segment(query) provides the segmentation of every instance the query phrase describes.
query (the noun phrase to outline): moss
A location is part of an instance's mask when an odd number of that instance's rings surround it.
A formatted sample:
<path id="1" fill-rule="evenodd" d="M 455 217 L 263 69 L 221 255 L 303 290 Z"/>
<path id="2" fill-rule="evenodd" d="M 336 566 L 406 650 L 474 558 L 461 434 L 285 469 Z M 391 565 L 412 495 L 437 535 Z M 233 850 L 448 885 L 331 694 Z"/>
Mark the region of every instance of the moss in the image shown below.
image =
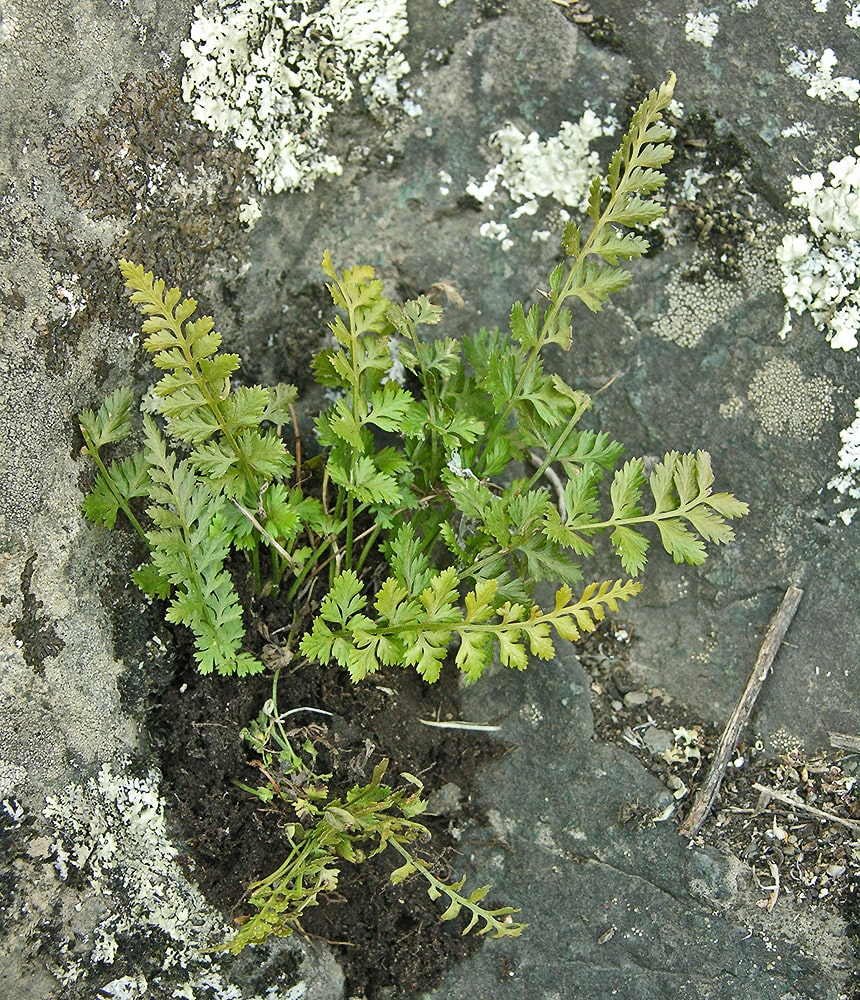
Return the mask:
<path id="1" fill-rule="evenodd" d="M 179 80 L 168 74 L 152 72 L 142 81 L 127 75 L 106 113 L 91 111 L 73 126 L 60 128 L 48 139 L 48 155 L 75 204 L 94 220 L 109 219 L 117 221 L 119 234 L 107 247 L 83 241 L 70 225 L 46 238 L 40 247 L 53 269 L 61 275 L 78 275 L 79 307 L 49 318 L 44 333 L 49 368 L 63 367 L 58 345 L 79 335 L 84 326 L 95 319 L 115 324 L 128 312 L 119 308 L 123 288 L 115 264 L 120 256 L 146 260 L 180 286 L 202 285 L 213 253 L 228 246 L 234 254 L 244 246 L 245 234 L 239 220 L 239 208 L 256 193 L 247 158 L 230 146 L 216 146 L 208 130 L 194 122 L 180 98 Z"/>
<path id="2" fill-rule="evenodd" d="M 752 239 L 756 220 L 756 197 L 751 185 L 754 174 L 750 155 L 723 123 L 708 111 L 698 111 L 676 121 L 676 156 L 667 169 L 666 195 L 669 205 L 667 212 L 669 220 L 680 235 L 696 243 L 703 252 L 702 262 L 686 275 L 692 280 L 701 279 L 706 270 L 725 280 L 742 279 L 743 270 L 738 248 Z"/>
<path id="3" fill-rule="evenodd" d="M 561 7 L 565 17 L 579 28 L 585 36 L 595 47 L 607 49 L 612 52 L 619 53 L 624 52 L 624 46 L 618 34 L 617 26 L 612 18 L 603 14 L 594 14 L 591 10 L 591 5 L 583 0 L 569 1 Z"/>

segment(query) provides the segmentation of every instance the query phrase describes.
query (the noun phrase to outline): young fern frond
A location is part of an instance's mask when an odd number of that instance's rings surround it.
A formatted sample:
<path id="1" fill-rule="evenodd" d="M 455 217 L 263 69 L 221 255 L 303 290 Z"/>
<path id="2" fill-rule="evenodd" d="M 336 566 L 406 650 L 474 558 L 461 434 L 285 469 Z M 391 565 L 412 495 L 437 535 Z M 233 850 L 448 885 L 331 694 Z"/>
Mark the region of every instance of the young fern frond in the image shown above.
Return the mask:
<path id="1" fill-rule="evenodd" d="M 340 576 L 324 601 L 312 629 L 302 640 L 301 651 L 311 660 L 324 664 L 334 659 L 347 669 L 355 682 L 393 663 L 414 667 L 430 684 L 438 679 L 452 639 L 460 641 L 454 661 L 469 683 L 475 682 L 497 653 L 502 664 L 521 670 L 527 668 L 529 655 L 548 660 L 556 653 L 550 630 L 567 640 L 577 640 L 583 632 L 592 631 L 608 610 L 617 611 L 619 601 L 627 601 L 642 588 L 635 580 L 589 584 L 575 602 L 569 585 L 560 586 L 552 611 L 499 599 L 497 579 L 479 580 L 460 605 L 457 574 L 452 567 L 433 574 L 420 594 L 390 576 L 377 591 L 370 616 L 360 580 L 351 572 Z"/>
<path id="2" fill-rule="evenodd" d="M 389 764 L 384 758 L 375 767 L 369 783 L 354 786 L 344 797 L 333 799 L 323 806 L 318 821 L 306 828 L 298 824 L 290 826 L 291 851 L 275 872 L 250 886 L 249 902 L 255 909 L 224 948 L 236 955 L 248 944 L 262 943 L 270 934 L 290 936 L 304 910 L 318 903 L 320 894 L 336 889 L 342 861 L 356 863 L 380 853 L 391 845 L 408 862 L 392 873 L 391 881 L 397 884 L 416 871 L 429 882 L 428 894 L 435 899 L 447 894 L 451 902 L 441 919 L 453 919 L 464 906 L 472 914 L 463 934 L 467 933 L 481 920 L 484 925 L 478 933 L 492 932 L 495 937 L 519 935 L 524 926 L 504 919 L 517 911 L 507 907 L 490 910 L 483 907 L 480 901 L 490 889 L 485 885 L 465 897 L 460 893 L 464 880 L 449 885 L 441 881 L 407 849 L 407 845 L 419 839 L 429 839 L 429 831 L 415 819 L 427 805 L 420 797 L 422 786 L 418 780 L 403 774 L 415 787 L 394 788 L 382 782 Z"/>
<path id="3" fill-rule="evenodd" d="M 259 386 L 231 389 L 231 377 L 241 365 L 238 355 L 220 353 L 221 335 L 214 331 L 214 322 L 209 315 L 191 319 L 198 305 L 192 297 L 183 299 L 177 287 L 165 291 L 165 281 L 124 259 L 119 263 L 133 302 L 146 317 L 141 327 L 146 336 L 144 344 L 156 367 L 167 372 L 154 388 L 159 411 L 169 422 L 170 436 L 193 446 L 189 460 L 214 488 L 255 506 L 257 494 L 265 483 L 286 477 L 295 463 L 277 432 L 261 427 L 264 420 L 282 423 L 287 419 L 287 410 L 296 393 L 294 387 L 263 388 Z"/>
<path id="4" fill-rule="evenodd" d="M 121 387 L 104 400 L 97 411 L 85 410 L 79 415 L 79 425 L 85 442 L 83 452 L 91 457 L 99 472 L 93 487 L 83 501 L 82 510 L 93 523 L 113 529 L 118 514 L 121 509 L 142 539 L 145 533 L 129 504 L 131 500 L 148 495 L 149 480 L 143 455 L 139 452 L 107 467 L 100 452 L 104 446 L 125 440 L 131 432 L 131 417 L 132 393 L 127 387 Z"/>
<path id="5" fill-rule="evenodd" d="M 666 141 L 673 135 L 671 128 L 663 123 L 662 115 L 672 101 L 675 76 L 670 74 L 669 79 L 646 97 L 635 113 L 620 148 L 612 158 L 607 176 L 595 178 L 591 185 L 588 208 L 593 227 L 585 240 L 580 226 L 570 222 L 565 228 L 562 245 L 570 261 L 558 265 L 550 275 L 547 309 L 533 305 L 527 312 L 521 303 L 515 303 L 510 314 L 511 334 L 527 355 L 513 389 L 493 424 L 489 437 L 503 429 L 511 413 L 520 411 L 523 390 L 531 380 L 541 380 L 540 353 L 546 345 L 555 344 L 567 351 L 572 340 L 572 322 L 567 303 L 575 297 L 593 311 L 599 311 L 609 296 L 621 290 L 631 279 L 630 273 L 618 265 L 618 261 L 639 257 L 648 250 L 648 242 L 642 236 L 620 233 L 618 226 L 645 227 L 662 215 L 662 206 L 652 199 L 643 199 L 640 195 L 654 193 L 665 181 L 660 169 L 674 153 Z"/>
<path id="6" fill-rule="evenodd" d="M 407 850 L 398 839 L 392 839 L 391 844 L 406 862 L 391 874 L 390 879 L 393 884 L 399 884 L 411 875 L 418 873 L 429 883 L 427 893 L 433 901 L 447 896 L 449 903 L 448 908 L 440 915 L 440 920 L 445 921 L 456 919 L 464 909 L 470 914 L 469 919 L 461 933 L 464 937 L 480 924 L 477 934 L 482 935 L 490 934 L 495 938 L 519 936 L 528 925 L 511 920 L 512 915 L 520 911 L 508 906 L 490 910 L 482 906 L 481 902 L 491 890 L 489 885 L 479 886 L 466 897 L 460 891 L 465 883 L 465 876 L 454 883 L 448 884 L 437 878 L 428 867 Z"/>
<path id="7" fill-rule="evenodd" d="M 626 572 L 635 577 L 644 568 L 649 541 L 637 528 L 651 523 L 658 529 L 663 547 L 677 563 L 700 565 L 707 557 L 705 542 L 724 544 L 734 539 L 734 531 L 726 521 L 747 515 L 749 506 L 728 493 L 712 493 L 713 475 L 710 456 L 705 450 L 692 454 L 667 453 L 655 466 L 648 479 L 654 510 L 650 513 L 644 513 L 640 502 L 646 483 L 642 459 L 632 459 L 615 472 L 610 491 L 612 516 L 604 520 L 597 519 L 598 505 L 587 488 L 589 476 L 596 479 L 597 471 L 593 468 L 570 480 L 565 490 L 567 517 L 564 521 L 554 507 L 546 511 L 545 530 L 552 539 L 586 556 L 593 551 L 587 539 L 598 532 L 611 531 L 610 541 Z"/>

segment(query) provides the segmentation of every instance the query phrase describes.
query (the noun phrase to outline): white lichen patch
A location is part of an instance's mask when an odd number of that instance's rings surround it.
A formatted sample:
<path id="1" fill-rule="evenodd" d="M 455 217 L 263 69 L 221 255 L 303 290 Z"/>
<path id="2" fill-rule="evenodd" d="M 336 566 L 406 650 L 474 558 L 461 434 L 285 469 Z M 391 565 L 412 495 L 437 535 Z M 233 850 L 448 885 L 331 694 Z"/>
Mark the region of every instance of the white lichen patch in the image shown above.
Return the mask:
<path id="1" fill-rule="evenodd" d="M 312 0 L 292 0 L 280 5 L 264 0 L 235 0 L 196 7 L 189 37 L 180 47 L 187 61 L 183 82 L 183 99 L 192 106 L 192 116 L 254 156 L 256 174 L 262 190 L 276 193 L 292 189 L 310 190 L 318 178 L 339 174 L 343 170 L 338 158 L 326 153 L 328 121 L 336 107 L 351 99 L 356 83 L 372 111 L 398 104 L 403 95 L 401 84 L 410 67 L 397 47 L 408 31 L 405 0 L 332 0 L 322 8 Z"/>
<path id="2" fill-rule="evenodd" d="M 538 199 L 552 200 L 559 206 L 573 208 L 580 212 L 586 210 L 590 181 L 600 170 L 600 157 L 590 146 L 597 138 L 614 135 L 618 122 L 611 116 L 602 119 L 588 107 L 576 122 L 563 121 L 557 133 L 542 140 L 537 132 L 525 134 L 513 124 L 506 125 L 491 136 L 489 144 L 500 152 L 501 160 L 489 169 L 481 181 L 470 177 L 465 192 L 492 209 L 497 198 L 506 198 L 518 206 L 507 215 L 507 222 L 499 221 L 481 224 L 481 235 L 501 240 L 504 250 L 509 228 L 508 223 L 525 216 L 535 216 L 539 209 Z"/>
<path id="3" fill-rule="evenodd" d="M 794 58 L 787 68 L 787 74 L 808 84 L 806 92 L 808 96 L 827 101 L 844 98 L 856 103 L 860 97 L 860 80 L 843 75 L 835 75 L 834 71 L 839 61 L 833 50 L 828 47 L 820 54 L 814 49 L 802 50 L 793 48 Z"/>
<path id="4" fill-rule="evenodd" d="M 685 36 L 687 41 L 699 44 L 707 48 L 711 47 L 718 33 L 719 27 L 719 17 L 718 13 L 688 12 L 686 16 L 685 29 Z"/>
<path id="5" fill-rule="evenodd" d="M 695 347 L 713 326 L 726 321 L 744 302 L 744 289 L 739 283 L 722 280 L 711 271 L 706 271 L 697 281 L 688 281 L 682 274 L 676 273 L 670 276 L 666 287 L 667 305 L 654 324 L 653 331 L 663 339 L 671 341 L 683 347 Z"/>
<path id="6" fill-rule="evenodd" d="M 516 203 L 527 202 L 537 197 L 551 198 L 562 205 L 584 211 L 587 206 L 588 187 L 592 178 L 601 169 L 598 153 L 590 148 L 591 143 L 602 136 L 615 134 L 614 120 L 602 120 L 590 109 L 586 109 L 577 122 L 562 122 L 557 134 L 542 141 L 535 131 L 525 135 L 512 124 L 499 130 L 493 137 L 492 143 L 501 151 L 502 157 L 498 178 Z"/>
<path id="7" fill-rule="evenodd" d="M 845 19 L 845 23 L 849 28 L 854 29 L 860 28 L 860 2 L 857 0 L 843 0 L 846 8 Z"/>
<path id="8" fill-rule="evenodd" d="M 52 856 L 59 879 L 67 880 L 74 870 L 86 878 L 89 896 L 101 900 L 108 909 L 94 930 L 89 964 L 112 965 L 117 955 L 117 936 L 160 931 L 175 943 L 163 952 L 163 970 L 175 966 L 185 968 L 200 962 L 199 950 L 216 942 L 224 933 L 223 921 L 208 905 L 197 887 L 188 882 L 175 861 L 176 850 L 167 837 L 163 807 L 154 772 L 142 778 L 116 772 L 106 763 L 95 776 L 79 784 L 69 784 L 59 795 L 47 797 L 43 815 L 53 828 Z M 67 976 L 75 979 L 81 970 L 70 967 Z"/>
<path id="9" fill-rule="evenodd" d="M 840 436 L 842 443 L 837 462 L 841 472 L 829 482 L 828 486 L 846 496 L 860 500 L 860 396 L 854 402 L 856 413 L 856 418 L 849 426 L 840 432 Z M 845 523 L 849 524 L 857 508 L 853 508 L 849 511 L 843 511 L 840 515 Z"/>
<path id="10" fill-rule="evenodd" d="M 488 221 L 480 225 L 479 230 L 479 234 L 483 237 L 497 240 L 502 250 L 508 250 L 513 246 L 513 242 L 510 238 L 510 229 L 506 224 L 493 221 Z"/>
<path id="11" fill-rule="evenodd" d="M 238 220 L 243 227 L 248 230 L 251 231 L 262 216 L 262 211 L 257 198 L 251 198 L 248 202 L 241 204 L 238 211 Z"/>
<path id="12" fill-rule="evenodd" d="M 793 178 L 791 183 L 794 194 L 790 203 L 806 212 L 809 231 L 785 235 L 777 252 L 783 275 L 783 291 L 788 309 L 783 335 L 790 329 L 790 312 L 809 312 L 833 348 L 848 351 L 857 347 L 860 328 L 860 162 L 860 145 L 853 153 L 829 164 L 830 181 L 819 171 Z"/>
<path id="13" fill-rule="evenodd" d="M 720 416 L 724 419 L 731 419 L 737 417 L 743 412 L 744 406 L 744 401 L 739 397 L 735 395 L 721 403 L 718 410 Z"/>
<path id="14" fill-rule="evenodd" d="M 778 437 L 785 436 L 805 439 L 816 438 L 822 427 L 833 418 L 832 395 L 835 387 L 823 376 L 804 377 L 796 362 L 783 358 L 773 358 L 764 364 L 751 381 L 748 391 L 748 397 L 763 429 L 769 435 Z"/>

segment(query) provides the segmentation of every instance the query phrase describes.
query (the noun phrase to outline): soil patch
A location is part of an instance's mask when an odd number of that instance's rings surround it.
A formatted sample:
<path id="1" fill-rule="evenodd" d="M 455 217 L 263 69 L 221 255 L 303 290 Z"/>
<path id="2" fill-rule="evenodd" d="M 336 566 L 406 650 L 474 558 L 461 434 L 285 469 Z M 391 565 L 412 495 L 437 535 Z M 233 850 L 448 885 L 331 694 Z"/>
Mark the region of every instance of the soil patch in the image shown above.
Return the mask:
<path id="1" fill-rule="evenodd" d="M 187 649 L 177 655 L 177 670 L 149 713 L 148 730 L 161 765 L 168 816 L 174 825 L 185 866 L 211 903 L 235 919 L 248 912 L 244 897 L 248 884 L 272 872 L 290 850 L 282 826 L 296 817 L 265 806 L 233 783 L 238 780 L 254 787 L 262 783 L 260 772 L 249 763 L 252 754 L 239 735 L 272 694 L 272 674 L 240 679 L 199 675 Z M 506 747 L 482 733 L 440 729 L 422 724 L 419 719 L 459 720 L 457 678 L 452 670 L 431 687 L 410 671 L 381 673 L 354 686 L 341 669 L 304 666 L 281 668 L 278 685 L 278 711 L 307 706 L 333 713 L 332 717 L 306 716 L 322 729 L 320 740 L 337 749 L 333 793 L 369 779 L 375 764 L 385 756 L 391 760 L 385 781 L 394 785 L 403 770 L 422 778 L 431 813 L 419 817 L 432 832 L 432 840 L 415 853 L 436 861 L 436 872 L 443 878 L 474 875 L 458 850 L 458 837 L 466 821 L 481 818 L 474 780 L 484 763 L 503 754 Z M 337 891 L 302 916 L 301 931 L 334 944 L 347 979 L 347 996 L 370 999 L 414 996 L 437 985 L 447 967 L 477 950 L 483 938 L 461 935 L 465 918 L 440 924 L 440 905 L 427 897 L 425 883 L 414 877 L 394 887 L 387 876 L 402 860 L 390 851 L 358 866 L 343 863 Z M 257 631 L 258 653 L 279 624 L 277 611 L 263 608 Z M 277 649 L 269 642 L 265 655 L 277 657 Z"/>

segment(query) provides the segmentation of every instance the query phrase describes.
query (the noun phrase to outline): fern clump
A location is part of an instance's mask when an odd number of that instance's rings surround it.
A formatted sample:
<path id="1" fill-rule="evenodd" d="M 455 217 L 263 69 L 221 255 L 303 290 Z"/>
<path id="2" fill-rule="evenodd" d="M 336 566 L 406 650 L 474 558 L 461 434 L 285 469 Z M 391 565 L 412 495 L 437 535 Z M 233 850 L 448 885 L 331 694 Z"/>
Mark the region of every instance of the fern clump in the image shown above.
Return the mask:
<path id="1" fill-rule="evenodd" d="M 234 386 L 240 358 L 223 352 L 211 317 L 195 317 L 196 303 L 134 263 L 120 263 L 132 301 L 144 314 L 144 347 L 163 375 L 154 388 L 154 414 L 143 417 L 143 449 L 107 465 L 102 452 L 131 435 L 131 392 L 121 389 L 80 419 L 86 452 L 99 470 L 83 510 L 92 521 L 111 528 L 122 511 L 147 545 L 151 559 L 133 575 L 145 593 L 168 601 L 167 619 L 192 630 L 200 671 L 242 675 L 259 671 L 263 664 L 243 648 L 244 626 L 229 562 L 242 554 L 250 559 L 259 591 L 278 592 L 296 611 L 288 647 L 311 663 L 338 662 L 355 682 L 383 668 L 408 667 L 433 683 L 449 660 L 471 684 L 493 659 L 518 670 L 555 654 L 557 642 L 575 640 L 640 590 L 639 577 L 655 537 L 677 563 L 702 564 L 709 544 L 724 544 L 734 537 L 730 521 L 747 513 L 746 503 L 716 491 L 709 454 L 668 452 L 650 471 L 607 434 L 579 426 L 592 400 L 544 366 L 546 347 L 571 348 L 574 306 L 596 311 L 631 279 L 626 265 L 649 250 L 641 231 L 663 214 L 654 195 L 663 183 L 672 132 L 661 117 L 671 101 L 674 76 L 643 100 L 604 176 L 591 184 L 585 228 L 569 222 L 561 238 L 565 259 L 552 270 L 542 304 L 513 304 L 507 330 L 481 330 L 461 340 L 422 337 L 422 328 L 439 324 L 442 310 L 423 296 L 400 305 L 389 302 L 370 266 L 337 271 L 327 251 L 322 262 L 336 313 L 329 326 L 334 342 L 314 358 L 313 375 L 334 400 L 315 420 L 322 455 L 300 469 L 282 430 L 294 426 L 294 387 Z M 437 893 L 448 892 L 450 916 L 465 909 L 488 931 L 513 934 L 475 896 L 460 896 L 461 883 L 443 890 L 407 848 L 416 831 L 417 798 L 383 784 L 384 769 L 343 798 L 319 792 L 327 806 L 309 804 L 297 818 L 290 856 L 272 877 L 253 887 L 251 901 L 258 910 L 236 941 L 258 940 L 271 931 L 285 932 L 319 893 L 334 884 L 332 853 L 353 861 L 390 845 L 405 857 L 398 876 L 419 872 Z M 584 568 L 599 534 L 607 534 L 623 577 L 588 581 Z M 542 609 L 532 598 L 539 581 L 555 585 L 553 605 Z M 411 391 L 395 377 L 400 364 L 409 374 Z M 325 596 L 306 608 L 314 582 Z M 289 766 L 302 774 L 306 769 L 288 750 Z"/>

